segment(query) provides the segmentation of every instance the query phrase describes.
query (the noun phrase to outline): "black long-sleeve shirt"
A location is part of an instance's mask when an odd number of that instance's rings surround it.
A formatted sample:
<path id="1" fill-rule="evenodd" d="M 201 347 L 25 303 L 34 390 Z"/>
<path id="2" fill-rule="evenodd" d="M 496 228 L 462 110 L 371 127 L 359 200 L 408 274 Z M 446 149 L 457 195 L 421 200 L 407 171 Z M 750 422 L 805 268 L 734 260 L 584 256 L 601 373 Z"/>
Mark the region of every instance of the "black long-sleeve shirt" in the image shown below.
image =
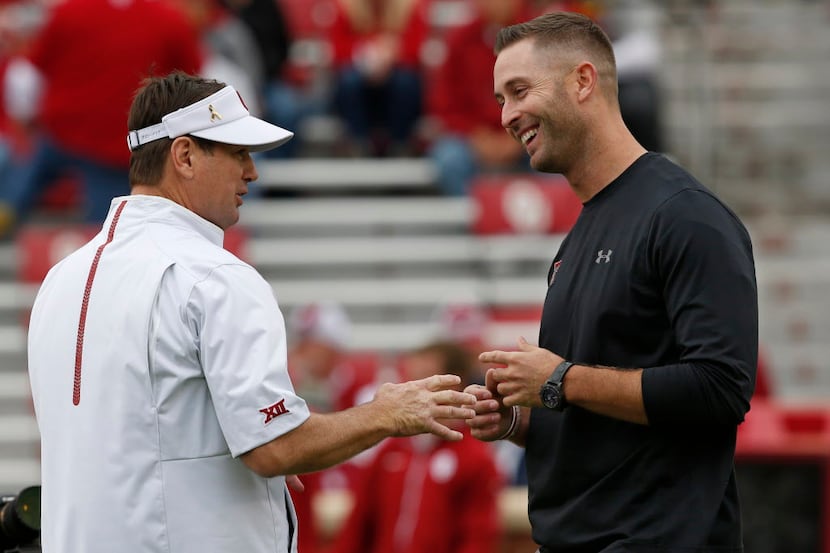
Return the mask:
<path id="1" fill-rule="evenodd" d="M 570 406 L 563 414 L 534 408 L 527 439 L 527 464 L 530 498 L 529 511 L 536 542 L 558 552 L 742 552 L 739 504 L 734 475 L 735 431 L 747 410 L 754 385 L 758 346 L 757 292 L 751 243 L 747 232 L 735 214 L 689 174 L 661 155 L 648 153 L 641 157 L 624 173 L 585 204 L 577 223 L 563 242 L 550 271 L 539 339 L 540 345 L 578 364 L 643 369 L 642 390 L 649 426 L 633 424 Z"/>

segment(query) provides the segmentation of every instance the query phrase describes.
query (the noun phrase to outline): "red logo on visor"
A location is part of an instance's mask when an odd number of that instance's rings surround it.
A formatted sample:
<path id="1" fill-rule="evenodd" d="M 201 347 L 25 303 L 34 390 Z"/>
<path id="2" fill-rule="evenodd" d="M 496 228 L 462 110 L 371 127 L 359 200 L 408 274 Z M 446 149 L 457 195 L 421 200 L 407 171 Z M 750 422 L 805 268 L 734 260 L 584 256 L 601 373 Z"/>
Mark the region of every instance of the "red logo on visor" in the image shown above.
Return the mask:
<path id="1" fill-rule="evenodd" d="M 237 90 L 237 94 L 240 100 L 240 101 L 245 108 L 246 110 L 250 111 L 244 100 L 239 92 Z"/>

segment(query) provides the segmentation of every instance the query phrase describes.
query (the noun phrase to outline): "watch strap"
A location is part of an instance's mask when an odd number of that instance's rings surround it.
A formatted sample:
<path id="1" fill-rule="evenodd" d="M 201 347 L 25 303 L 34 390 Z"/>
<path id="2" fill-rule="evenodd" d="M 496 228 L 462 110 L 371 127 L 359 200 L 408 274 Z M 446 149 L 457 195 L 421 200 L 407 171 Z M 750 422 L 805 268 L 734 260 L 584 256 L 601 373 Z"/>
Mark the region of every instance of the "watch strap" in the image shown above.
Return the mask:
<path id="1" fill-rule="evenodd" d="M 555 369 L 548 380 L 548 382 L 556 385 L 560 385 L 564 379 L 565 375 L 574 363 L 570 362 L 564 359 Z"/>

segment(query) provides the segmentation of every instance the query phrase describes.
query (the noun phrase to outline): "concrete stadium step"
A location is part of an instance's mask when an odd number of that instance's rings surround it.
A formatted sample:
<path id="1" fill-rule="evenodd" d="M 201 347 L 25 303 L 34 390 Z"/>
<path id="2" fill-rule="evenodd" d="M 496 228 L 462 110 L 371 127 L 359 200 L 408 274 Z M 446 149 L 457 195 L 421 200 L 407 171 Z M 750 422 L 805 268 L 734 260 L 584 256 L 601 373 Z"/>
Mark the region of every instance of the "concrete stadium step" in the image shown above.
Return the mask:
<path id="1" fill-rule="evenodd" d="M 357 158 L 351 159 L 329 158 L 308 159 L 274 160 L 264 159 L 257 162 L 258 179 L 256 184 L 261 188 L 273 190 L 301 190 L 317 192 L 323 191 L 334 192 L 419 190 L 423 192 L 437 192 L 435 186 L 437 175 L 435 167 L 428 158 Z"/>
<path id="2" fill-rule="evenodd" d="M 6 458 L 0 457 L 0 493 L 5 493 L 16 494 L 22 489 L 28 486 L 35 485 L 40 485 L 41 480 L 40 475 L 40 464 L 38 459 L 34 456 L 27 458 Z"/>
<path id="3" fill-rule="evenodd" d="M 17 354 L 25 354 L 26 346 L 26 331 L 19 325 L 8 325 L 4 326 L 0 326 L 0 355 Z"/>
<path id="4" fill-rule="evenodd" d="M 830 370 L 828 370 L 827 359 L 830 359 L 830 344 L 822 342 L 795 343 L 787 342 L 770 342 L 763 345 L 770 366 L 774 392 L 783 399 L 804 400 L 812 399 L 826 401 L 828 392 L 830 388 Z"/>
<path id="5" fill-rule="evenodd" d="M 546 290 L 544 273 L 535 276 L 503 278 L 489 280 L 469 277 L 402 278 L 355 278 L 351 279 L 329 278 L 312 278 L 301 280 L 270 280 L 281 307 L 287 310 L 297 306 L 317 301 L 330 301 L 339 303 L 348 309 L 367 307 L 392 308 L 403 306 L 423 306 L 436 307 L 449 303 L 470 303 L 494 306 L 517 306 L 538 305 L 542 300 Z"/>
<path id="6" fill-rule="evenodd" d="M 30 442 L 37 443 L 39 436 L 36 420 L 33 414 L 6 415 L 0 416 L 0 443 L 23 442 Z"/>
<path id="7" fill-rule="evenodd" d="M 519 262 L 525 260 L 548 262 L 552 260 L 564 235 L 515 235 L 487 237 L 467 235 L 451 234 L 442 236 L 404 236 L 308 238 L 304 237 L 291 239 L 271 238 L 254 239 L 247 248 L 251 263 L 267 272 L 269 268 L 282 265 L 304 265 L 308 266 L 331 265 L 400 265 L 436 262 L 445 263 L 468 263 L 499 264 Z"/>
<path id="8" fill-rule="evenodd" d="M 17 252 L 13 242 L 9 241 L 0 242 L 0 281 L 13 278 L 16 274 L 18 263 Z"/>
<path id="9" fill-rule="evenodd" d="M 378 197 L 352 198 L 303 198 L 265 199 L 248 203 L 242 208 L 240 223 L 260 235 L 278 233 L 282 236 L 304 233 L 325 233 L 337 232 L 408 231 L 435 232 L 441 230 L 453 229 L 460 232 L 466 231 L 472 223 L 475 207 L 469 198 L 424 198 L 416 197 L 401 199 Z"/>
<path id="10" fill-rule="evenodd" d="M 28 376 L 24 366 L 22 370 L 12 371 L 4 371 L 0 372 L 0 414 L 3 414 L 6 405 L 13 403 L 17 409 L 28 410 L 30 406 L 29 404 L 30 390 Z M 20 398 L 24 398 L 27 401 L 19 402 Z"/>

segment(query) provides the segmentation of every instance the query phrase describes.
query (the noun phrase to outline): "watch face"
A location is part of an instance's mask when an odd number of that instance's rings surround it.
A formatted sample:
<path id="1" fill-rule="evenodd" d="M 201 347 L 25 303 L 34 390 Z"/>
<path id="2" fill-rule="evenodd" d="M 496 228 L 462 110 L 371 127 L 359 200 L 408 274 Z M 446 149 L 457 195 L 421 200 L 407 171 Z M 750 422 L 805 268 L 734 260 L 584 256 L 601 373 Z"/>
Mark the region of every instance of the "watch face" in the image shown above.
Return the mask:
<path id="1" fill-rule="evenodd" d="M 541 399 L 544 406 L 550 409 L 556 410 L 560 409 L 562 396 L 560 388 L 552 383 L 546 382 L 542 387 L 540 393 Z"/>

